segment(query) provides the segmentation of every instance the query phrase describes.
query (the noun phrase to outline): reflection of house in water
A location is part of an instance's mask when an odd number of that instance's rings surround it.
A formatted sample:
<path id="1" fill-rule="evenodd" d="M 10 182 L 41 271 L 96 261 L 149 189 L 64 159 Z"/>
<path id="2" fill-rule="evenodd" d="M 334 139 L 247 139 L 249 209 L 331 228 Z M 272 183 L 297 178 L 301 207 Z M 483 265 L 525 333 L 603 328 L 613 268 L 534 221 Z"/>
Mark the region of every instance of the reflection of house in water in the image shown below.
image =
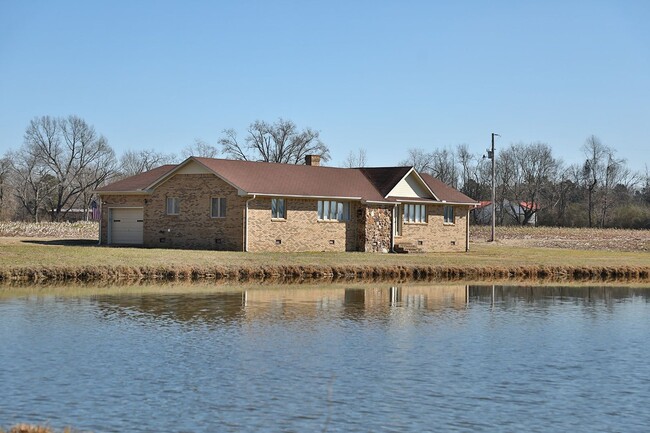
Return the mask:
<path id="1" fill-rule="evenodd" d="M 395 316 L 416 318 L 423 313 L 447 310 L 465 310 L 468 303 L 496 302 L 505 307 L 523 302 L 528 303 L 570 302 L 587 305 L 592 302 L 603 302 L 614 305 L 617 299 L 626 299 L 637 296 L 649 299 L 647 290 L 622 287 L 542 286 L 443 285 L 439 286 L 409 286 L 354 288 L 320 288 L 302 287 L 286 289 L 259 289 L 213 293 L 157 293 L 95 296 L 102 314 L 108 318 L 122 317 L 145 322 L 155 320 L 213 325 L 255 323 L 332 318 L 353 320 L 369 318 L 377 320 L 390 319 Z"/>
<path id="2" fill-rule="evenodd" d="M 388 315 L 391 307 L 410 308 L 424 310 L 435 310 L 443 308 L 465 308 L 467 297 L 467 285 L 462 285 L 449 286 L 421 287 L 416 286 L 359 288 L 333 289 L 302 288 L 279 290 L 252 290 L 246 292 L 246 320 L 253 320 L 274 315 L 281 315 L 288 319 L 294 316 L 321 316 L 325 314 L 354 319 L 362 317 Z"/>
<path id="3" fill-rule="evenodd" d="M 112 295 L 100 296 L 96 298 L 106 315 L 118 315 L 138 319 L 144 313 L 146 319 L 155 318 L 177 322 L 218 323 L 288 320 L 303 320 L 307 318 L 321 318 L 334 317 L 350 319 L 389 317 L 392 307 L 413 310 L 434 310 L 444 308 L 465 308 L 467 296 L 465 284 L 455 286 L 421 287 L 416 286 L 356 288 L 326 288 L 256 289 L 239 292 L 162 294 L 158 293 L 135 295 Z"/>

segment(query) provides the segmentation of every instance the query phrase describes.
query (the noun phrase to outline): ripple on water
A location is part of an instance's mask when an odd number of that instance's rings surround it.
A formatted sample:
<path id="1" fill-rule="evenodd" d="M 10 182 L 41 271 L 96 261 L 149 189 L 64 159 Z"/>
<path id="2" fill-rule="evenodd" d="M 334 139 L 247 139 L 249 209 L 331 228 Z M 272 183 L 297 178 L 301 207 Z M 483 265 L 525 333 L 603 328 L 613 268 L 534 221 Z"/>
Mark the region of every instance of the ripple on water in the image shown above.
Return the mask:
<path id="1" fill-rule="evenodd" d="M 0 299 L 0 383 L 7 398 L 0 400 L 0 426 L 27 421 L 97 431 L 331 431 L 359 432 L 374 431 L 645 431 L 650 423 L 650 363 L 640 362 L 650 356 L 650 314 L 648 289 L 606 288 L 534 288 L 463 286 L 420 286 L 357 288 L 261 289 L 247 292 L 107 295 L 68 297 L 38 296 Z"/>

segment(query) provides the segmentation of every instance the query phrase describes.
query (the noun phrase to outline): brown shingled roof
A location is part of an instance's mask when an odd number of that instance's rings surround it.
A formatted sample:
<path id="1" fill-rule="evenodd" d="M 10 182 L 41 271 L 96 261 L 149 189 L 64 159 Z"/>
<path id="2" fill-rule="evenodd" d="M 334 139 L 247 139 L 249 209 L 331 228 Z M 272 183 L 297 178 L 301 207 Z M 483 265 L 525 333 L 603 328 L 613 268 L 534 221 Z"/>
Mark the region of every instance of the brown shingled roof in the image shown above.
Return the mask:
<path id="1" fill-rule="evenodd" d="M 250 194 L 260 194 L 298 196 L 334 197 L 349 198 L 362 198 L 368 200 L 383 200 L 383 197 L 361 171 L 353 169 L 300 165 L 203 158 L 194 159 L 220 175 L 231 183 Z"/>
<path id="2" fill-rule="evenodd" d="M 209 169 L 234 186 L 249 194 L 346 198 L 373 201 L 408 201 L 408 198 L 400 199 L 395 197 L 388 199 L 384 198 L 409 171 L 411 167 L 356 168 L 355 169 L 286 164 L 193 157 L 178 165 L 165 165 L 141 174 L 130 177 L 98 189 L 98 193 L 121 192 L 147 192 L 168 175 L 172 175 L 173 170 L 193 160 Z M 438 198 L 449 202 L 474 204 L 474 200 L 429 175 L 422 174 L 421 177 Z"/>
<path id="3" fill-rule="evenodd" d="M 135 192 L 144 190 L 158 179 L 177 167 L 177 165 L 171 164 L 169 165 L 164 165 L 153 169 L 121 180 L 97 189 L 96 192 L 104 193 L 111 192 Z"/>
<path id="4" fill-rule="evenodd" d="M 440 180 L 428 174 L 419 174 L 429 187 L 440 200 L 453 203 L 474 204 L 478 204 L 476 200 L 472 199 L 454 188 L 446 184 Z"/>

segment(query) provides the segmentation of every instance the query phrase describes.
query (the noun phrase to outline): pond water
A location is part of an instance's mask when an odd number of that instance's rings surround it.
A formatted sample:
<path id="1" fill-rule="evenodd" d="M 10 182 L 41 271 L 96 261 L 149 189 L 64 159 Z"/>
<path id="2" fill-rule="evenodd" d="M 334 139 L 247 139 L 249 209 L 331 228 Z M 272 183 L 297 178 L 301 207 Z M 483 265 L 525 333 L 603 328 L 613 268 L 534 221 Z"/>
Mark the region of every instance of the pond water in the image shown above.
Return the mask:
<path id="1" fill-rule="evenodd" d="M 94 295 L 45 295 L 0 293 L 0 428 L 24 421 L 96 432 L 420 432 L 428 431 L 579 432 L 647 432 L 650 427 L 650 288 L 592 287 L 439 286 L 377 286 L 345 288 L 340 286 L 259 288 L 218 292 L 192 290 L 187 293 L 134 292 Z"/>

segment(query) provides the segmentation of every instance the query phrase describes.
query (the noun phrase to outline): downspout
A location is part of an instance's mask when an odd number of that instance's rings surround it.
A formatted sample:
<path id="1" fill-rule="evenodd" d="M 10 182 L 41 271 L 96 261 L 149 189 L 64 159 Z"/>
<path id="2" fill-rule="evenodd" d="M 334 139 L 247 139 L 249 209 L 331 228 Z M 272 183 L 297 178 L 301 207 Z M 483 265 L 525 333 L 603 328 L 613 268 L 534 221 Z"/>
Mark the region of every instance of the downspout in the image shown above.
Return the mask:
<path id="1" fill-rule="evenodd" d="M 244 227 L 245 225 L 244 233 L 245 231 L 244 238 L 245 236 L 244 245 L 244 252 L 248 252 L 249 248 L 248 249 L 249 243 L 249 232 L 248 215 L 249 203 L 257 197 L 254 193 L 253 196 L 250 198 L 246 200 L 245 209 L 245 216 Z"/>
<path id="2" fill-rule="evenodd" d="M 99 212 L 100 216 L 99 225 L 99 234 L 98 245 L 102 245 L 101 240 L 102 242 L 102 225 L 104 216 L 103 213 L 103 202 L 101 198 L 101 196 L 98 197 L 99 205 Z"/>
<path id="3" fill-rule="evenodd" d="M 470 213 L 470 209 L 468 206 L 466 214 L 466 246 L 465 251 L 468 252 L 469 250 L 469 221 Z"/>
<path id="4" fill-rule="evenodd" d="M 391 224 L 390 245 L 390 251 L 391 253 L 395 253 L 394 247 L 395 241 L 395 236 L 396 228 L 395 226 L 397 218 L 396 213 L 398 205 L 394 204 L 392 211 Z"/>

